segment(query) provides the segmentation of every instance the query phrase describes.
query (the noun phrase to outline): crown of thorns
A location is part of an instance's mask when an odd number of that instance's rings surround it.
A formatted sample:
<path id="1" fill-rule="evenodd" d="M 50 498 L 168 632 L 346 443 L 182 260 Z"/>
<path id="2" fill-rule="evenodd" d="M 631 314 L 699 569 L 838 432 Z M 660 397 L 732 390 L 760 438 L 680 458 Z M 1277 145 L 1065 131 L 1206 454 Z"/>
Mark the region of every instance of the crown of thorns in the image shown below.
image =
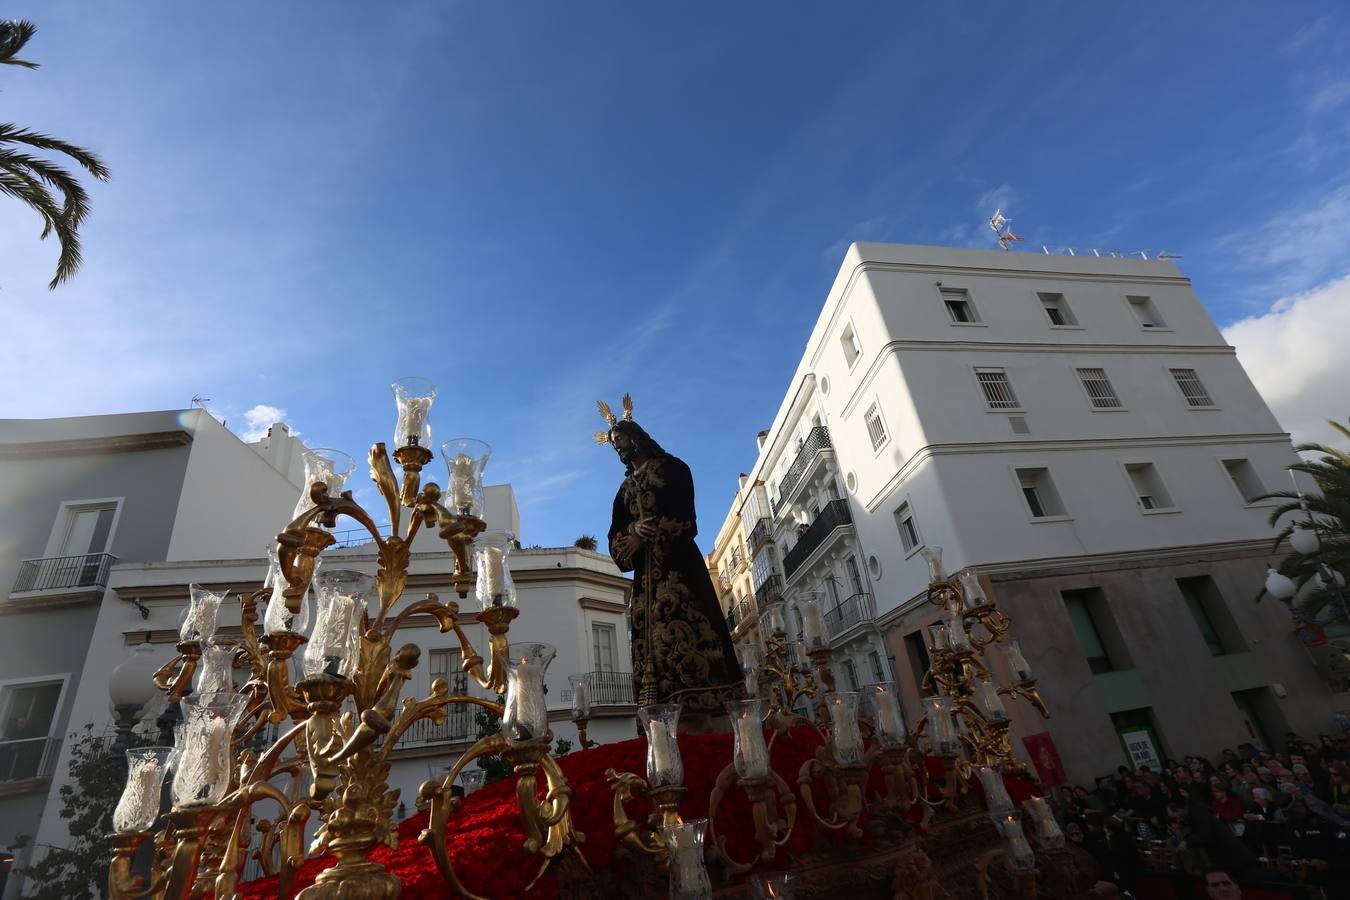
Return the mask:
<path id="1" fill-rule="evenodd" d="M 605 430 L 596 432 L 593 437 L 596 443 L 603 445 L 611 442 L 611 430 L 620 420 L 614 413 L 607 402 L 600 400 L 596 404 L 600 415 L 607 423 L 609 427 Z M 625 393 L 621 401 L 621 406 L 623 413 L 622 421 L 632 422 L 633 418 L 633 404 L 629 394 Z"/>

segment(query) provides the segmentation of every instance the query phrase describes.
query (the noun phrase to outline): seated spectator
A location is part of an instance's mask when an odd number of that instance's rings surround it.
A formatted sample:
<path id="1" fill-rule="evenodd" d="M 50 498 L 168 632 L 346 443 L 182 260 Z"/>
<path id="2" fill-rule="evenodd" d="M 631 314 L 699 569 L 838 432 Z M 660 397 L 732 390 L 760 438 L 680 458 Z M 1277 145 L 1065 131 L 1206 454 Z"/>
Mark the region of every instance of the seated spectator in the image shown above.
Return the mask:
<path id="1" fill-rule="evenodd" d="M 1214 816 L 1223 822 L 1230 825 L 1240 820 L 1246 811 L 1244 805 L 1240 799 L 1228 793 L 1221 784 L 1212 789 L 1213 798 L 1210 805 L 1210 809 Z"/>
<path id="2" fill-rule="evenodd" d="M 1212 900 L 1241 900 L 1242 894 L 1241 888 L 1229 873 L 1223 868 L 1211 866 L 1202 873 L 1204 896 Z"/>

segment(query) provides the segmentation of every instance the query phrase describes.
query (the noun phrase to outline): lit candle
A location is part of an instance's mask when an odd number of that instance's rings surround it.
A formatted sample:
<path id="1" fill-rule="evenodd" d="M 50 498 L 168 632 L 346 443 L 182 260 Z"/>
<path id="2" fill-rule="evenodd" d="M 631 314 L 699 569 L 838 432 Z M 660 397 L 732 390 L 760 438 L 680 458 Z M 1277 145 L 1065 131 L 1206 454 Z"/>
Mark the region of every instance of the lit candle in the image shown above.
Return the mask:
<path id="1" fill-rule="evenodd" d="M 952 703 L 948 698 L 930 697 L 924 701 L 928 714 L 929 733 L 934 753 L 941 756 L 953 756 L 959 752 L 959 740 L 952 714 Z"/>
<path id="2" fill-rule="evenodd" d="M 531 740 L 547 731 L 547 711 L 544 690 L 544 669 L 540 664 L 521 661 L 508 670 L 508 685 L 503 721 L 509 738 L 519 741 Z"/>
<path id="3" fill-rule="evenodd" d="M 897 699 L 894 693 L 878 686 L 873 695 L 877 716 L 877 725 L 882 736 L 886 741 L 898 743 L 904 741 L 906 737 L 906 730 L 898 706 Z"/>
<path id="4" fill-rule="evenodd" d="M 855 764 L 861 760 L 862 752 L 862 740 L 855 711 L 843 696 L 835 695 L 829 700 L 829 708 L 835 757 L 837 762 L 844 765 Z"/>
<path id="5" fill-rule="evenodd" d="M 668 779 L 674 772 L 673 757 L 672 751 L 670 746 L 671 738 L 670 732 L 664 723 L 658 720 L 652 720 L 649 724 L 649 748 L 651 752 L 653 770 L 664 779 Z"/>
<path id="6" fill-rule="evenodd" d="M 481 563 L 484 567 L 485 592 L 491 597 L 493 606 L 501 606 L 506 592 L 505 585 L 505 571 L 503 563 L 503 552 L 500 547 L 489 546 L 482 549 Z"/>
<path id="7" fill-rule="evenodd" d="M 968 569 L 961 572 L 959 576 L 966 607 L 975 607 L 988 604 L 988 599 L 980 584 L 978 574 L 972 569 Z"/>
<path id="8" fill-rule="evenodd" d="M 743 713 L 734 717 L 736 767 L 738 774 L 744 779 L 758 779 L 766 777 L 769 765 L 766 745 L 759 719 L 754 715 Z"/>
<path id="9" fill-rule="evenodd" d="M 806 644 L 811 648 L 823 647 L 826 642 L 826 631 L 819 605 L 815 600 L 809 600 L 803 606 L 803 627 Z"/>
<path id="10" fill-rule="evenodd" d="M 455 456 L 451 472 L 451 480 L 450 491 L 455 508 L 458 513 L 464 515 L 469 515 L 472 511 L 474 504 L 474 459 L 467 454 L 461 453 Z"/>
<path id="11" fill-rule="evenodd" d="M 956 651 L 968 651 L 972 650 L 969 634 L 966 630 L 963 617 L 959 612 L 952 610 L 947 613 L 947 634 L 950 648 Z"/>
<path id="12" fill-rule="evenodd" d="M 1047 848 L 1054 849 L 1062 848 L 1065 844 L 1065 837 L 1044 797 L 1030 797 L 1022 803 L 1024 807 L 1034 820 L 1042 842 Z"/>
<path id="13" fill-rule="evenodd" d="M 932 644 L 933 650 L 945 650 L 949 648 L 949 643 L 946 624 L 941 622 L 929 624 L 928 628 Z"/>
<path id="14" fill-rule="evenodd" d="M 578 678 L 573 684 L 573 717 L 577 719 L 584 718 L 589 718 L 591 710 L 588 688 L 583 676 Z"/>
<path id="15" fill-rule="evenodd" d="M 1027 841 L 1016 814 L 1011 813 L 996 820 L 999 824 L 999 828 L 1004 844 L 1010 869 L 1023 871 L 1034 868 L 1035 862 L 1034 854 Z"/>
<path id="16" fill-rule="evenodd" d="M 986 804 L 990 812 L 996 814 L 1009 812 L 1014 808 L 1012 801 L 1008 793 L 1000 771 L 996 768 L 988 766 L 980 766 L 976 770 L 984 792 Z"/>

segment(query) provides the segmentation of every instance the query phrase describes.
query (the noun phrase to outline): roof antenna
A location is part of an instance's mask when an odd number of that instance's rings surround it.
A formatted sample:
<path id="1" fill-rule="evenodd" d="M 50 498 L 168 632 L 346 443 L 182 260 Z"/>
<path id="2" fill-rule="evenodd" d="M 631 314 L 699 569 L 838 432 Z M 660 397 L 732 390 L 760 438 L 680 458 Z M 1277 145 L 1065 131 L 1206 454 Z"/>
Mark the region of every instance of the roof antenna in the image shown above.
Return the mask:
<path id="1" fill-rule="evenodd" d="M 1003 214 L 1000 207 L 988 220 L 988 224 L 997 236 L 997 240 L 1002 250 L 1009 251 L 1011 243 L 1022 241 L 1022 237 L 1015 234 L 1010 225 L 1011 220 Z"/>
<path id="2" fill-rule="evenodd" d="M 203 397 L 199 394 L 195 394 L 191 399 L 190 403 L 192 407 L 197 407 L 205 409 L 205 404 L 211 402 L 211 398 L 207 398 Z"/>

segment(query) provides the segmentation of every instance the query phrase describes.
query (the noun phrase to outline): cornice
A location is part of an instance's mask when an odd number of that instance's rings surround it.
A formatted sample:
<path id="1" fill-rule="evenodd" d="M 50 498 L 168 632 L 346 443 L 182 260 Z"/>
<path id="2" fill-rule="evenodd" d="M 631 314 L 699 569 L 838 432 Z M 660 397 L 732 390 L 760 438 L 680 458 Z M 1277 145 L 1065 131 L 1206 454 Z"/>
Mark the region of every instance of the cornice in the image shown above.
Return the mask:
<path id="1" fill-rule="evenodd" d="M 578 602 L 580 608 L 596 611 L 613 613 L 623 615 L 628 614 L 628 607 L 626 603 L 621 603 L 586 597 L 581 597 Z"/>
<path id="2" fill-rule="evenodd" d="M 127 453 L 183 446 L 192 442 L 192 436 L 186 431 L 179 429 L 166 431 L 137 434 L 94 437 L 44 441 L 18 442 L 0 444 L 0 459 Z"/>

